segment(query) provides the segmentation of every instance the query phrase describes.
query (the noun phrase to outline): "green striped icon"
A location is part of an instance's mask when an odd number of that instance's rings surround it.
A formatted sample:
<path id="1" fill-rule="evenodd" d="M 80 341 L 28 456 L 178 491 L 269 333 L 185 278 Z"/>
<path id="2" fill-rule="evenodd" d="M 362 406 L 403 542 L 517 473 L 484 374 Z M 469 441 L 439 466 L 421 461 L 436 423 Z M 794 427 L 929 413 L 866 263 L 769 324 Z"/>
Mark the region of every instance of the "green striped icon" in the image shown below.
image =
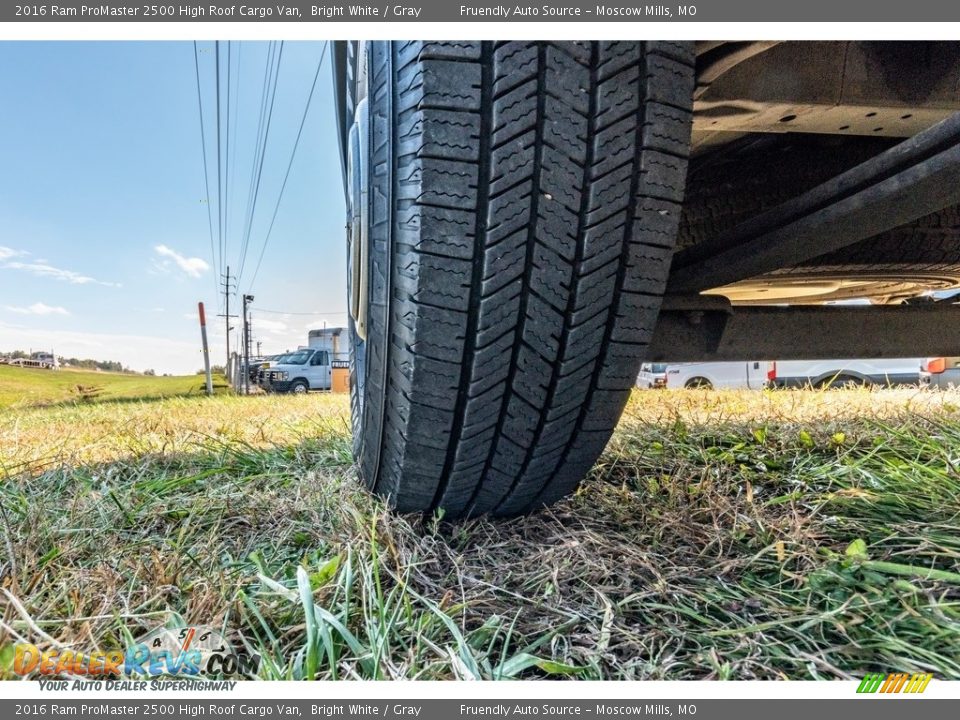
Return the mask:
<path id="1" fill-rule="evenodd" d="M 908 693 L 912 694 L 923 693 L 932 678 L 932 674 L 926 673 L 918 673 L 911 675 L 904 673 L 892 673 L 888 674 L 878 673 L 870 673 L 863 678 L 856 692 L 868 694 L 877 692 L 884 693 Z"/>
<path id="2" fill-rule="evenodd" d="M 858 693 L 875 693 L 878 689 L 886 676 L 880 673 L 870 673 L 865 675 L 856 691 Z"/>

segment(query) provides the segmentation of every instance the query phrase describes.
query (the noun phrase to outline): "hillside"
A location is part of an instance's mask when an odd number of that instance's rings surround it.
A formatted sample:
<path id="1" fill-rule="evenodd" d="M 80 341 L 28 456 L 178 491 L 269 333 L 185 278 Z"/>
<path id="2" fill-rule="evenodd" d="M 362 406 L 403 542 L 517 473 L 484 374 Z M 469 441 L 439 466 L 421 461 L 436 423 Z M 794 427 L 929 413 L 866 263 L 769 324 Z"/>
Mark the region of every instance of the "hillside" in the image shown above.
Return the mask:
<path id="1" fill-rule="evenodd" d="M 74 370 L 53 371 L 0 366 L 0 409 L 14 407 L 26 407 L 78 401 L 83 402 L 132 399 L 153 399 L 165 397 L 200 395 L 203 391 L 203 377 L 199 375 L 171 377 L 154 377 L 141 375 Z M 226 389 L 226 380 L 221 376 L 214 376 L 215 391 L 222 392 Z"/>

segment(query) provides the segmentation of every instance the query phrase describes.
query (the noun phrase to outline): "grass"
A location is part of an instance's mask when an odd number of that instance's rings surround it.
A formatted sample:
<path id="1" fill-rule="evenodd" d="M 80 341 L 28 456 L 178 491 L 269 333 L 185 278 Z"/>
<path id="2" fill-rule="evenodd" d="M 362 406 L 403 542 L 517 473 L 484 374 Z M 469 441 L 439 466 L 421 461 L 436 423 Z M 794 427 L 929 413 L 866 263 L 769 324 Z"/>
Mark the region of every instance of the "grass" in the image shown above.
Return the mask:
<path id="1" fill-rule="evenodd" d="M 166 397 L 200 395 L 204 392 L 204 378 L 198 375 L 167 377 L 147 376 L 129 373 L 114 373 L 72 370 L 67 369 L 55 371 L 0 365 L 0 410 L 78 402 L 86 403 L 108 400 L 139 400 Z M 217 376 L 214 380 L 216 390 L 223 391 L 227 387 L 225 378 Z"/>
<path id="2" fill-rule="evenodd" d="M 265 679 L 338 678 L 830 679 L 850 678 L 868 671 L 932 672 L 939 678 L 960 679 L 960 394 L 853 390 L 757 393 L 677 391 L 636 393 L 613 440 L 578 494 L 555 507 L 526 518 L 449 523 L 438 517 L 395 516 L 359 486 L 351 464 L 347 401 L 332 396 L 183 398 L 6 411 L 0 430 L 0 548 L 0 660 L 18 640 L 83 649 L 124 647 L 127 639 L 172 619 L 214 625 L 263 658 L 259 676 Z"/>

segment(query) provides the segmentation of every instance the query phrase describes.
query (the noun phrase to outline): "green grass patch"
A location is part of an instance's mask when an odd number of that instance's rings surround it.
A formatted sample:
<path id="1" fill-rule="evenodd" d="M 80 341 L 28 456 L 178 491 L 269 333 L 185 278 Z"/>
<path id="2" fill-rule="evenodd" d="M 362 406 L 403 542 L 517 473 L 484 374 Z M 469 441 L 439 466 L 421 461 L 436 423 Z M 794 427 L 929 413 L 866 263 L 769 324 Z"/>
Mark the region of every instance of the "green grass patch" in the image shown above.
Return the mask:
<path id="1" fill-rule="evenodd" d="M 52 405 L 66 403 L 88 403 L 101 401 L 140 400 L 182 396 L 199 396 L 205 392 L 204 377 L 199 375 L 166 377 L 147 376 L 130 373 L 116 373 L 68 370 L 53 371 L 0 365 L 0 409 Z M 228 388 L 226 378 L 215 375 L 214 382 L 216 392 L 225 392 Z"/>
<path id="2" fill-rule="evenodd" d="M 732 393 L 671 391 L 635 394 L 612 442 L 576 496 L 548 510 L 520 519 L 446 522 L 442 518 L 394 515 L 357 483 L 351 460 L 347 399 L 332 396 L 198 398 L 7 411 L 0 433 L 0 503 L 0 650 L 19 639 L 108 650 L 170 619 L 214 625 L 263 658 L 262 679 L 452 678 L 711 679 L 839 679 L 872 671 L 931 672 L 940 679 L 960 677 L 960 395 L 903 391 Z"/>

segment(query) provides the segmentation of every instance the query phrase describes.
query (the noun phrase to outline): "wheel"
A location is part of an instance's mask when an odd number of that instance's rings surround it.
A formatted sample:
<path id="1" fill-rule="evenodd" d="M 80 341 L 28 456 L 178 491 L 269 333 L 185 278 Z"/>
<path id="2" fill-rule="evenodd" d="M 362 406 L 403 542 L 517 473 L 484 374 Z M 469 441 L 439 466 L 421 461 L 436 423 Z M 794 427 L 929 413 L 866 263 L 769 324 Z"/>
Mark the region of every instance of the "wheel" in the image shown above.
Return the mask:
<path id="1" fill-rule="evenodd" d="M 849 375 L 839 375 L 827 378 L 818 382 L 816 386 L 819 389 L 843 389 L 869 387 L 872 383 L 868 379 Z"/>
<path id="2" fill-rule="evenodd" d="M 377 42 L 353 47 L 348 76 L 357 82 L 346 102 L 352 128 L 348 166 L 354 452 L 363 482 L 401 511 L 443 511 L 447 517 L 520 514 L 552 502 L 572 492 L 605 446 L 632 389 L 658 313 L 673 248 L 685 180 L 693 80 L 693 53 L 688 43 Z"/>
<path id="3" fill-rule="evenodd" d="M 307 394 L 309 391 L 309 386 L 305 380 L 296 380 L 290 385 L 289 392 L 293 394 Z"/>
<path id="4" fill-rule="evenodd" d="M 712 389 L 713 387 L 712 383 L 708 379 L 701 377 L 695 377 L 690 379 L 685 383 L 684 387 L 690 389 Z"/>

